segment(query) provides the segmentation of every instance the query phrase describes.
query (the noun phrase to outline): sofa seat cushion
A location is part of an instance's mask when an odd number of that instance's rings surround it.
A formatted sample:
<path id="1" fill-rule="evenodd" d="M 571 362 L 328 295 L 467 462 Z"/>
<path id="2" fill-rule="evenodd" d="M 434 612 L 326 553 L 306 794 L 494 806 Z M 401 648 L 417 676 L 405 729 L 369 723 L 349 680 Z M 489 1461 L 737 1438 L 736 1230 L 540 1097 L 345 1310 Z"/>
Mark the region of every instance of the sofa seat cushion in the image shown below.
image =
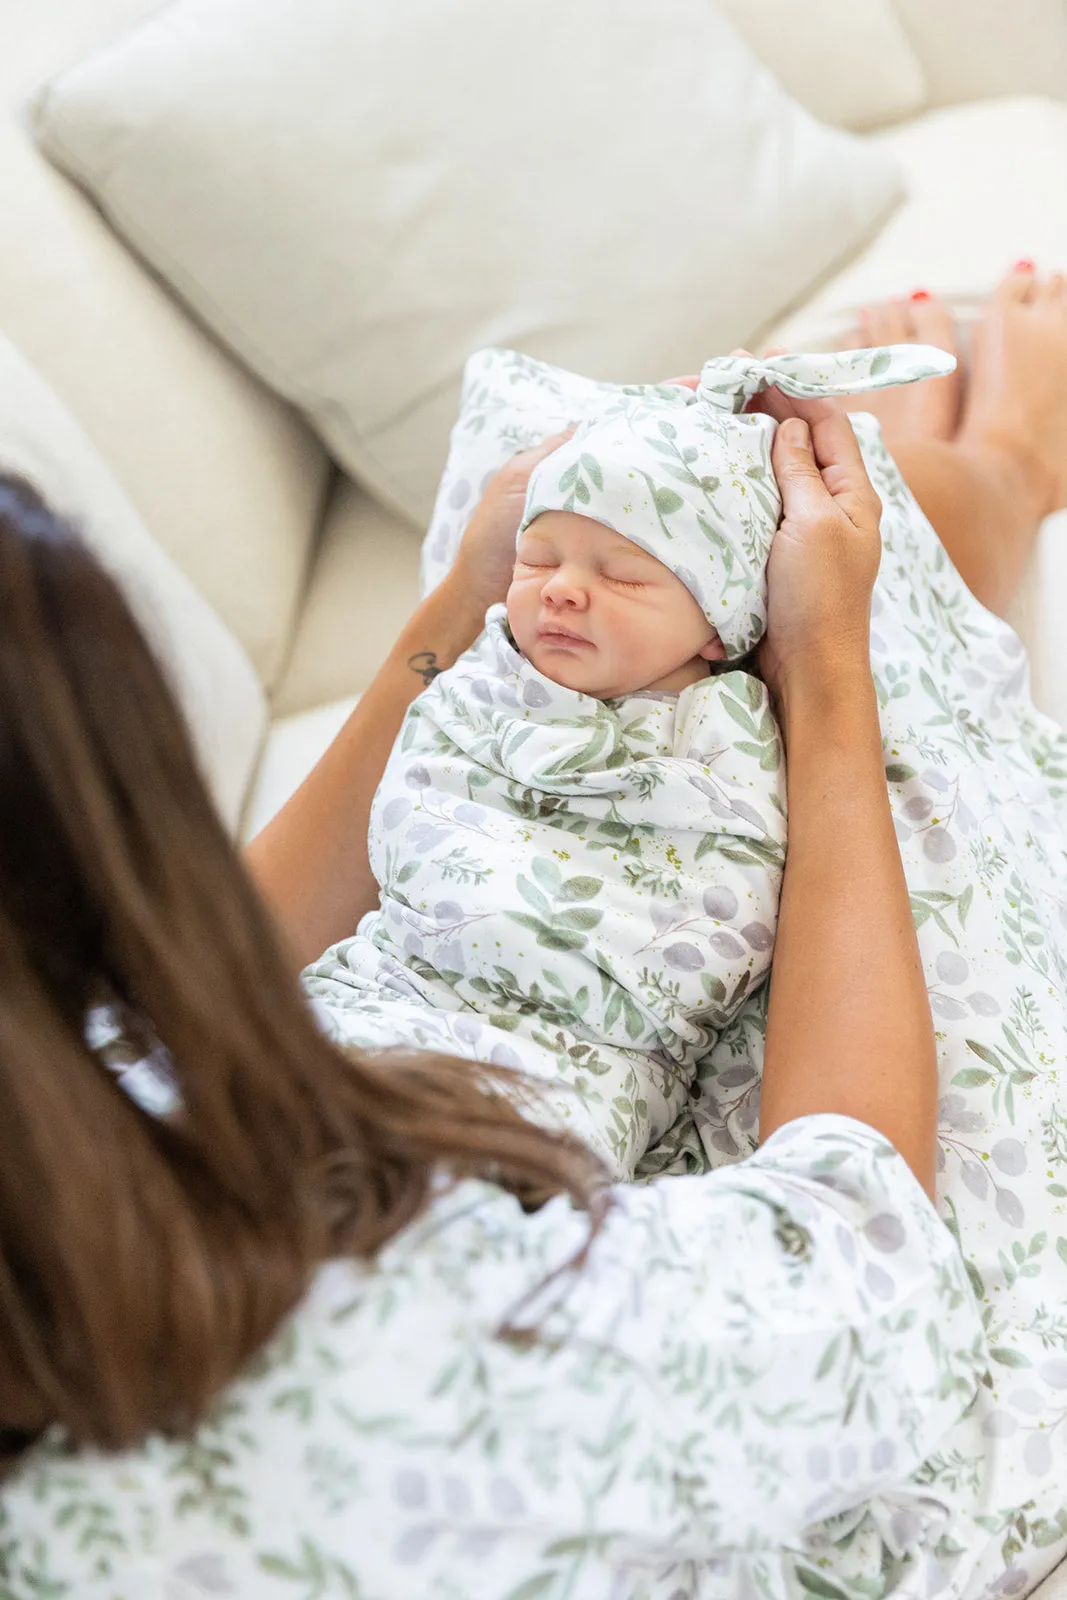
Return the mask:
<path id="1" fill-rule="evenodd" d="M 829 282 L 798 312 L 776 328 L 769 339 L 795 349 L 829 348 L 849 342 L 858 307 L 921 286 L 945 295 L 958 311 L 964 334 L 994 284 L 1016 259 L 1029 256 L 1044 270 L 1067 269 L 1067 105 L 1033 96 L 941 110 L 878 137 L 900 163 L 906 176 L 907 198 L 871 246 Z M 1041 708 L 1067 727 L 1067 664 L 1062 646 L 1067 630 L 1067 518 L 1060 516 L 1045 524 L 1032 567 L 1010 617 L 1030 651 L 1034 698 Z"/>
<path id="2" fill-rule="evenodd" d="M 707 0 L 523 0 L 348 0 L 177 0 L 50 84 L 35 108 L 40 142 L 196 312 L 279 392 L 299 405 L 343 465 L 388 504 L 424 526 L 444 460 L 465 357 L 478 346 L 503 343 L 597 376 L 639 380 L 664 376 L 702 352 L 742 343 L 866 238 L 897 198 L 896 172 L 887 152 L 816 122 L 789 98 Z"/>
<path id="3" fill-rule="evenodd" d="M 265 683 L 271 682 L 287 649 L 326 478 L 326 453 L 298 416 L 197 326 L 119 240 L 82 193 L 40 155 L 27 125 L 27 103 L 43 79 L 155 6 L 158 0 L 34 0 L 34 4 L 6 9 L 0 53 L 0 209 L 5 227 L 0 262 L 0 325 L 77 417 L 116 475 L 150 531 L 239 637 Z"/>
<path id="4" fill-rule="evenodd" d="M 253 838 L 289 798 L 311 770 L 339 732 L 358 701 L 360 696 L 356 695 L 291 716 L 279 719 L 270 728 L 256 780 L 246 807 L 242 827 L 242 835 L 246 840 Z"/>
<path id="5" fill-rule="evenodd" d="M 1038 97 L 1023 96 L 939 110 L 875 136 L 874 142 L 892 156 L 904 174 L 906 198 L 877 236 L 795 313 L 779 324 L 770 338 L 797 347 L 819 348 L 809 341 L 846 339 L 853 325 L 856 309 L 877 299 L 923 287 L 949 297 L 971 316 L 991 286 L 1015 260 L 1026 255 L 1044 269 L 1067 268 L 1067 104 Z"/>
<path id="6" fill-rule="evenodd" d="M 273 698 L 274 715 L 282 718 L 359 692 L 367 687 L 419 599 L 419 541 L 413 530 L 343 475 L 339 474 L 325 515 L 290 659 Z"/>

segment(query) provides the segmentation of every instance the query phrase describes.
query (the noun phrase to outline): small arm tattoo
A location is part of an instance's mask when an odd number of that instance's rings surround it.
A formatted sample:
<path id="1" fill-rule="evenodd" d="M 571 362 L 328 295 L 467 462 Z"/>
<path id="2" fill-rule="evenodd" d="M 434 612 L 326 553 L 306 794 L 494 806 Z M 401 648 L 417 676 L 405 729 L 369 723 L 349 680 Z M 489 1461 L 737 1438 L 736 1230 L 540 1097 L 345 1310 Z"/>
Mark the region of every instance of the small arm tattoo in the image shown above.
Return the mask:
<path id="1" fill-rule="evenodd" d="M 409 658 L 407 664 L 410 669 L 422 677 L 424 685 L 428 686 L 444 669 L 437 665 L 436 653 L 432 651 L 424 651 L 415 654 Z"/>

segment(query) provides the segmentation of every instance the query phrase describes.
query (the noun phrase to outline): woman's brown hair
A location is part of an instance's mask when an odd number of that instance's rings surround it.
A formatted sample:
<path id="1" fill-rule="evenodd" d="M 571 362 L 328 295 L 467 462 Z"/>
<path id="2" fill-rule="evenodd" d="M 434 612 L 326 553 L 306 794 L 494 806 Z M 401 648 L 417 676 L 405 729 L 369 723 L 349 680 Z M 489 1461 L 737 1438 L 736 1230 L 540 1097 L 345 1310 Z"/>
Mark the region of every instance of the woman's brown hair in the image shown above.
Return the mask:
<path id="1" fill-rule="evenodd" d="M 338 1252 L 369 1259 L 425 1207 L 437 1174 L 485 1176 L 527 1197 L 563 1193 L 596 1215 L 602 1203 L 602 1172 L 578 1142 L 542 1130 L 513 1104 L 506 1073 L 449 1058 L 405 1051 L 342 1055 L 322 1037 L 287 968 L 277 937 L 208 798 L 180 711 L 118 588 L 70 527 L 22 481 L 0 477 L 0 1429 L 29 1431 L 59 1421 L 76 1441 L 123 1448 L 154 1430 L 189 1429 L 300 1299 L 317 1264 Z M 154 1117 L 138 1107 L 86 1041 L 86 1014 L 99 1001 L 117 1004 L 135 1041 L 167 1050 L 179 1103 L 173 1115 Z"/>

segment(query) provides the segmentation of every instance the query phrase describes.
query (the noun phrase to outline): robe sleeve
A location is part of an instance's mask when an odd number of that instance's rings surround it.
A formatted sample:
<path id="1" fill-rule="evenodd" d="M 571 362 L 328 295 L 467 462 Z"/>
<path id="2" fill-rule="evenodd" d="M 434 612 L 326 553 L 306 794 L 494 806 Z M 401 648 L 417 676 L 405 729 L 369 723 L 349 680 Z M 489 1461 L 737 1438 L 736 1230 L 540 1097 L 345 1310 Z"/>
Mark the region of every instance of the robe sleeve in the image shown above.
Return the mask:
<path id="1" fill-rule="evenodd" d="M 529 1426 L 556 1439 L 558 1473 L 588 1484 L 591 1447 L 610 1415 L 616 1447 L 596 1500 L 597 1528 L 623 1563 L 702 1562 L 740 1552 L 799 1550 L 811 1525 L 859 1509 L 906 1543 L 940 1520 L 935 1495 L 911 1476 L 971 1403 L 988 1360 L 981 1323 L 959 1250 L 901 1156 L 876 1132 L 848 1118 L 818 1115 L 788 1124 L 746 1162 L 706 1177 L 673 1178 L 645 1187 L 619 1189 L 611 1216 L 577 1280 L 540 1324 L 553 1352 Z"/>

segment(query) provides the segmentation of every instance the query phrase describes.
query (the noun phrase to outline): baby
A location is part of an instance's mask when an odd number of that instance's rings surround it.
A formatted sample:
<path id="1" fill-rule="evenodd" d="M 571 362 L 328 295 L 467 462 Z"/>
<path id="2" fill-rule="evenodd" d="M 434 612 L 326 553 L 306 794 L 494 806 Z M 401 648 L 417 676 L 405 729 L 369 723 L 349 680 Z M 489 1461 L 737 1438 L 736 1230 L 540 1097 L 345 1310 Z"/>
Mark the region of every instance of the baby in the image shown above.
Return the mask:
<path id="1" fill-rule="evenodd" d="M 507 605 L 492 607 L 478 643 L 414 701 L 383 777 L 371 816 L 370 853 L 382 902 L 310 981 L 311 991 L 336 1004 L 339 981 L 356 990 L 363 1028 L 378 1008 L 386 1038 L 519 1066 L 546 1082 L 545 1114 L 567 1122 L 624 1178 L 681 1114 L 700 1059 L 769 970 L 785 845 L 785 794 L 779 738 L 764 684 L 736 666 L 758 642 L 766 623 L 766 560 L 782 508 L 769 456 L 775 426 L 767 416 L 740 414 L 758 364 L 739 358 L 707 364 L 700 388 L 623 391 L 537 467 L 530 481 Z"/>

